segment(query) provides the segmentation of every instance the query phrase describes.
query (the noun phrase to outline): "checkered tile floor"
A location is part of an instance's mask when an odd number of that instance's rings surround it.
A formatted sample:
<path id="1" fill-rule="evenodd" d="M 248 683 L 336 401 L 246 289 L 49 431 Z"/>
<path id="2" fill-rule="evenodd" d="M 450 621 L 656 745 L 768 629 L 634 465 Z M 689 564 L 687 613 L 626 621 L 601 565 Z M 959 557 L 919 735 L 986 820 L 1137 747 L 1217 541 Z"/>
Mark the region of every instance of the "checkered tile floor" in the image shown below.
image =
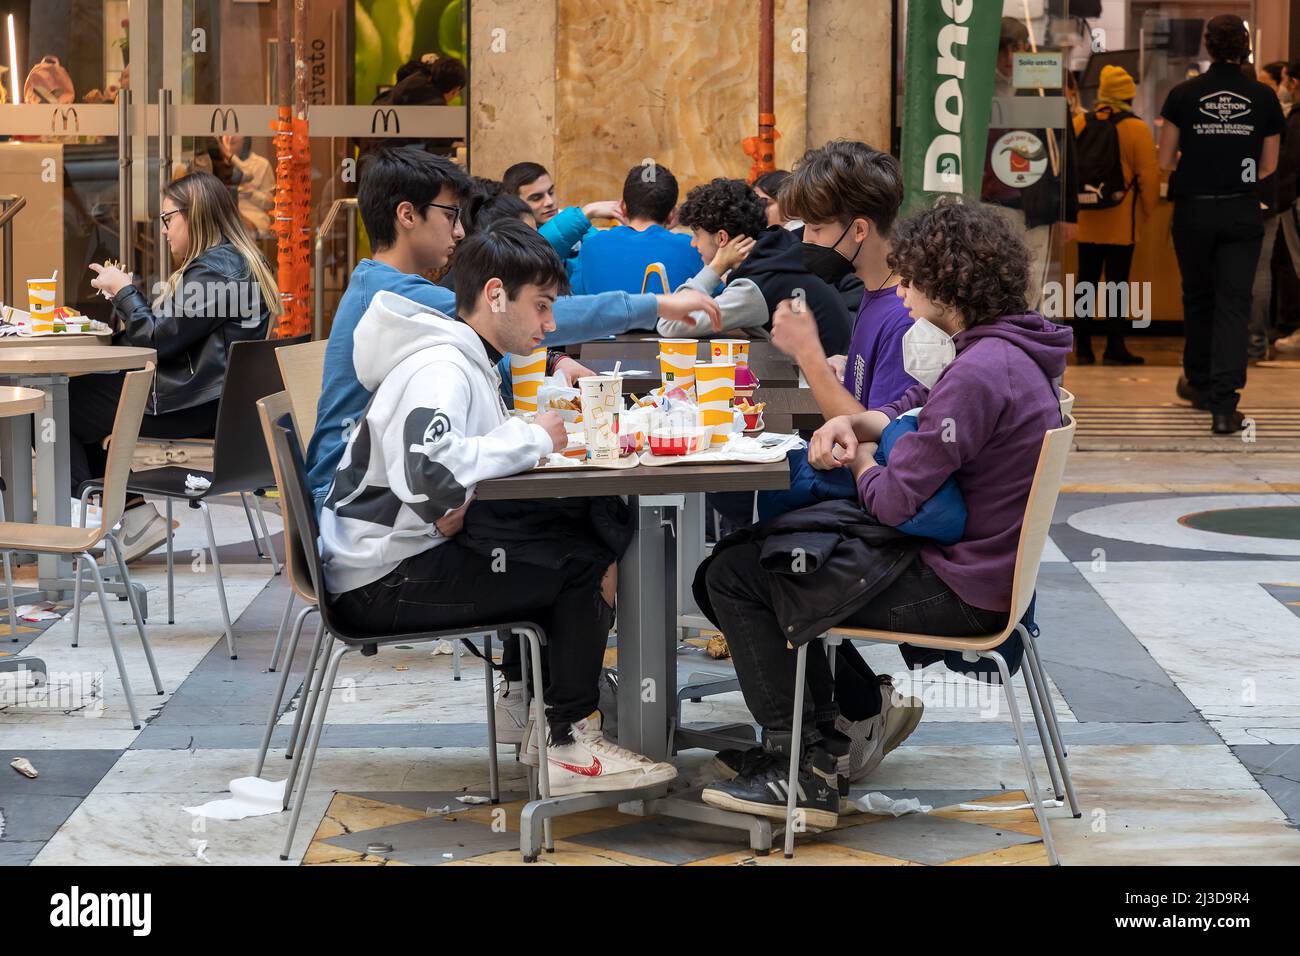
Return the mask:
<path id="1" fill-rule="evenodd" d="M 1047 858 L 1033 810 L 968 810 L 955 804 L 897 818 L 858 813 L 843 816 L 835 829 L 800 837 L 793 860 L 784 860 L 779 841 L 767 856 L 742 848 L 744 837 L 740 831 L 661 816 L 639 819 L 610 808 L 562 817 L 554 821 L 555 852 L 542 855 L 539 862 L 560 866 L 613 865 L 797 865 L 820 864 L 893 866 L 906 865 L 1047 865 Z M 518 847 L 519 814 L 525 802 L 524 794 L 504 794 L 500 806 L 465 806 L 456 800 L 460 793 L 435 791 L 390 793 L 339 793 L 334 796 L 303 859 L 303 865 L 417 865 L 521 865 Z M 1015 791 L 960 801 L 992 808 L 1025 804 L 1024 792 Z"/>

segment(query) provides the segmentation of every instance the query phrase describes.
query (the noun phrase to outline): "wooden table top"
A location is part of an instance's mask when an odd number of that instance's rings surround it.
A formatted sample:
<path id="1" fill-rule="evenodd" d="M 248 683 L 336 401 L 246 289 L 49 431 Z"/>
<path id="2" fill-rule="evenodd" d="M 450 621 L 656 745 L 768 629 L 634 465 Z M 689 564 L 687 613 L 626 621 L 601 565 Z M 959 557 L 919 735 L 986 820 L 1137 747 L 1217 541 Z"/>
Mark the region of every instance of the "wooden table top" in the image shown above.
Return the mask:
<path id="1" fill-rule="evenodd" d="M 626 470 L 598 469 L 535 471 L 479 483 L 474 492 L 479 500 L 519 500 L 610 495 L 643 495 L 733 491 L 780 490 L 788 487 L 789 469 L 785 459 L 772 463 L 749 463 L 694 465 L 637 466 Z"/>
<path id="2" fill-rule="evenodd" d="M 141 368 L 156 357 L 155 349 L 124 346 L 63 346 L 58 347 L 13 348 L 0 350 L 0 375 L 20 376 L 29 375 L 62 374 L 75 375 L 84 373 L 121 371 Z"/>
<path id="3" fill-rule="evenodd" d="M 45 392 L 39 389 L 11 386 L 0 386 L 0 417 L 15 417 L 34 413 L 40 411 L 44 406 Z"/>
<path id="4" fill-rule="evenodd" d="M 37 347 L 86 346 L 107 345 L 111 342 L 112 333 L 98 335 L 87 333 L 74 333 L 72 334 L 42 335 L 12 335 L 0 336 L 0 349 L 26 348 Z"/>

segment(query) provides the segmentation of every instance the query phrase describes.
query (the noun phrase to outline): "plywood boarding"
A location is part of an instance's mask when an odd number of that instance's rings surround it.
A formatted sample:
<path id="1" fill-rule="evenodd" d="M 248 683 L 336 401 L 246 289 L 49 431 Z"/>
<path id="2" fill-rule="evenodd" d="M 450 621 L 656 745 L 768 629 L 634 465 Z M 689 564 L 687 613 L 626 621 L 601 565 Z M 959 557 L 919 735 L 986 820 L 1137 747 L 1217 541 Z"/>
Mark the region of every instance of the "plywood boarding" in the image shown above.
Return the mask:
<path id="1" fill-rule="evenodd" d="M 756 134 L 759 25 L 759 4 L 749 0 L 558 0 L 555 174 L 563 204 L 618 197 L 628 169 L 649 157 L 672 170 L 683 192 L 716 176 L 747 177 L 751 161 L 741 149 L 742 139 Z M 780 138 L 776 143 L 777 164 L 787 168 L 805 149 L 807 73 L 806 34 L 808 0 L 776 0 L 775 59 L 775 107 Z"/>
<path id="2" fill-rule="evenodd" d="M 469 86 L 470 168 L 475 175 L 499 178 L 512 163 L 528 160 L 554 169 L 556 88 L 555 37 L 556 0 L 474 0 L 472 5 L 471 56 L 471 78 Z"/>
<path id="3" fill-rule="evenodd" d="M 814 0 L 809 11 L 808 56 L 807 144 L 811 149 L 835 138 L 858 139 L 887 152 L 890 145 L 890 87 L 893 65 L 891 0 Z"/>

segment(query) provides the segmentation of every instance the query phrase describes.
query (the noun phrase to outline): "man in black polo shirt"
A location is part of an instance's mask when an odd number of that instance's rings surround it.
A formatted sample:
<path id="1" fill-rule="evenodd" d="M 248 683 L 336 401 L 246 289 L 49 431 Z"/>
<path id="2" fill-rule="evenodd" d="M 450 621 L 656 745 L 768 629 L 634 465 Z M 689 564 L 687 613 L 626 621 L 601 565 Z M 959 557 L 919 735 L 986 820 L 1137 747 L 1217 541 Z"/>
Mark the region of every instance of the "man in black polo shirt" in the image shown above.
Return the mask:
<path id="1" fill-rule="evenodd" d="M 1259 183 L 1275 172 L 1284 120 L 1278 99 L 1267 86 L 1244 75 L 1242 65 L 1250 51 L 1249 34 L 1242 20 L 1233 14 L 1212 17 L 1205 30 L 1205 46 L 1214 62 L 1206 73 L 1172 88 L 1160 113 L 1165 120 L 1159 147 L 1161 168 L 1173 169 L 1168 193 L 1175 203 L 1172 232 L 1182 278 L 1184 314 L 1184 375 L 1176 386 L 1179 397 L 1213 413 L 1213 432 L 1220 435 L 1240 432 L 1244 418 L 1236 409 L 1239 390 L 1246 382 L 1248 330 L 1253 278 L 1264 232 Z"/>

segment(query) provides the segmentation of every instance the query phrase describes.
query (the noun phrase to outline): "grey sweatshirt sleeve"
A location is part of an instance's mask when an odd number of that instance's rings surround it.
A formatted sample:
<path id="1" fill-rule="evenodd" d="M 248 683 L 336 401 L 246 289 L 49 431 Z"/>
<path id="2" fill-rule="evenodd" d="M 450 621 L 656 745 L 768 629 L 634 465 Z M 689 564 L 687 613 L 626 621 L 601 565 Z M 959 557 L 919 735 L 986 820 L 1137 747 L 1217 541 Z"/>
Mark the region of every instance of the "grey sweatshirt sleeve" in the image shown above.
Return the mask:
<path id="1" fill-rule="evenodd" d="M 714 299 L 722 314 L 722 333 L 740 330 L 761 330 L 766 326 L 769 318 L 766 302 L 759 288 L 750 279 L 737 279 L 729 283 Z M 657 324 L 659 335 L 666 337 L 699 337 L 715 334 L 707 318 L 689 317 L 683 320 L 660 319 Z M 678 290 L 692 289 L 709 295 L 717 286 L 721 278 L 707 264 L 696 276 L 679 286 Z"/>

